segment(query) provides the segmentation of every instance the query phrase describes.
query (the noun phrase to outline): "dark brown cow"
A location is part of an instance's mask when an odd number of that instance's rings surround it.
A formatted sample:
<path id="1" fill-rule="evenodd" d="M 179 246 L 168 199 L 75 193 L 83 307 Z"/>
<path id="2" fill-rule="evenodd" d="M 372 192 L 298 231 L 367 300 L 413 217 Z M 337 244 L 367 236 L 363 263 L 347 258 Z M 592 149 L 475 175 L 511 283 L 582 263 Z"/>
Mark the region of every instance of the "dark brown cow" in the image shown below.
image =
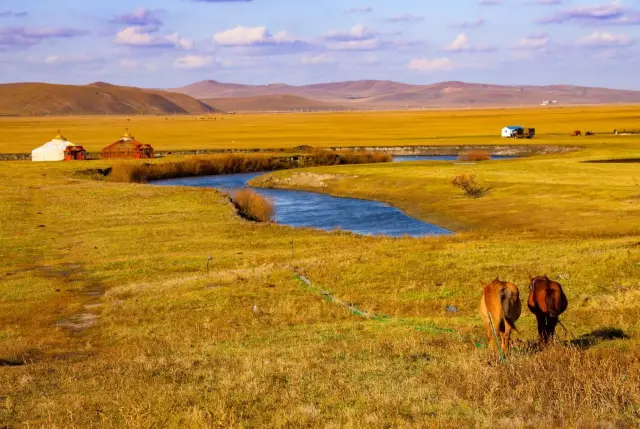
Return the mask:
<path id="1" fill-rule="evenodd" d="M 568 301 L 564 293 L 560 284 L 551 280 L 546 276 L 532 277 L 529 287 L 530 293 L 528 300 L 528 307 L 537 319 L 539 338 L 542 343 L 547 343 L 554 335 L 559 316 L 568 308 Z"/>

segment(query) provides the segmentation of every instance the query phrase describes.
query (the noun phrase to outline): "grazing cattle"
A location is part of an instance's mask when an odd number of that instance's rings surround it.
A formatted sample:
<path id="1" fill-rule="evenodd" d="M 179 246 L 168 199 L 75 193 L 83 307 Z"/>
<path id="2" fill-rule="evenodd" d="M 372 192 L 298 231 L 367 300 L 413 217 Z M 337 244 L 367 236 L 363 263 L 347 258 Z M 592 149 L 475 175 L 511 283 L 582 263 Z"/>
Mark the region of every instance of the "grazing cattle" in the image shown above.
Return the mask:
<path id="1" fill-rule="evenodd" d="M 528 307 L 532 313 L 536 316 L 540 341 L 545 344 L 554 336 L 556 326 L 559 321 L 559 316 L 568 308 L 568 301 L 564 293 L 560 284 L 551 280 L 546 276 L 532 277 L 529 287 L 530 293 L 528 300 Z"/>
<path id="2" fill-rule="evenodd" d="M 500 339 L 501 346 L 505 356 L 509 351 L 509 346 L 511 331 L 516 330 L 515 323 L 521 315 L 521 305 L 518 288 L 515 284 L 507 282 L 502 282 L 497 278 L 492 282 L 483 286 L 483 292 L 480 304 L 480 313 L 486 325 L 486 331 L 490 346 L 495 347 L 495 342 L 489 319 L 489 313 L 497 334 Z"/>

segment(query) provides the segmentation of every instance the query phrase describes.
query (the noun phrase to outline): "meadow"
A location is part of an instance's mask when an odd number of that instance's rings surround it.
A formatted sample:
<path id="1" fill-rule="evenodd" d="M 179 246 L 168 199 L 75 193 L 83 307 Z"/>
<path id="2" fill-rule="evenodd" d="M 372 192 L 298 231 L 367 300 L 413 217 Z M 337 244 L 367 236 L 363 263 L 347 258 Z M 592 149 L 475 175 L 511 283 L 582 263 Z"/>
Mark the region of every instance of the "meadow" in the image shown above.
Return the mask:
<path id="1" fill-rule="evenodd" d="M 514 143 L 584 147 L 580 151 L 469 165 L 443 163 L 372 164 L 306 168 L 301 171 L 332 175 L 321 192 L 387 201 L 415 216 L 458 232 L 450 236 L 414 239 L 357 236 L 340 230 L 331 233 L 242 220 L 227 197 L 212 189 L 154 187 L 150 185 L 93 180 L 77 175 L 79 169 L 110 167 L 107 161 L 43 164 L 18 161 L 0 163 L 0 427 L 200 428 L 205 427 L 556 427 L 563 428 L 638 427 L 640 412 L 640 164 L 584 163 L 590 160 L 640 157 L 640 137 L 603 134 L 617 128 L 637 128 L 640 110 L 633 107 L 235 116 L 210 122 L 187 118 L 119 118 L 1 119 L 0 153 L 27 152 L 61 128 L 67 137 L 92 149 L 117 138 L 127 123 L 138 139 L 163 149 L 331 147 L 335 146 L 505 144 L 498 131 L 505 125 L 536 126 L 538 138 Z M 524 300 L 529 275 L 546 274 L 562 283 L 570 304 L 562 319 L 570 333 L 559 332 L 558 344 L 541 351 L 531 346 L 536 338 L 535 319 L 524 308 L 512 356 L 501 366 L 487 348 L 478 308 L 482 285 L 496 277 L 516 283 Z M 473 174 L 492 189 L 483 198 L 468 198 L 450 182 L 458 174 Z M 295 186 L 297 170 L 285 170 L 256 180 L 264 186 Z M 364 318 L 326 300 L 317 289 L 329 290 L 343 301 L 380 318 Z M 595 137 L 569 138 L 575 128 L 597 132 Z M 295 278 L 302 273 L 313 282 L 311 287 Z"/>
<path id="2" fill-rule="evenodd" d="M 325 147 L 480 144 L 503 144 L 502 140 L 496 138 L 505 125 L 519 125 L 537 128 L 541 140 L 551 135 L 567 137 L 574 129 L 610 134 L 614 129 L 637 129 L 637 107 L 633 106 L 543 108 L 385 112 L 363 112 L 247 115 L 175 116 L 136 116 L 32 117 L 0 118 L 0 128 L 4 136 L 0 144 L 0 153 L 27 153 L 53 137 L 59 131 L 72 142 L 83 145 L 89 151 L 97 152 L 120 137 L 127 127 L 140 142 L 151 144 L 158 151 L 206 149 L 221 149 L 292 148 L 302 145 Z M 537 143 L 523 140 L 518 143 Z"/>

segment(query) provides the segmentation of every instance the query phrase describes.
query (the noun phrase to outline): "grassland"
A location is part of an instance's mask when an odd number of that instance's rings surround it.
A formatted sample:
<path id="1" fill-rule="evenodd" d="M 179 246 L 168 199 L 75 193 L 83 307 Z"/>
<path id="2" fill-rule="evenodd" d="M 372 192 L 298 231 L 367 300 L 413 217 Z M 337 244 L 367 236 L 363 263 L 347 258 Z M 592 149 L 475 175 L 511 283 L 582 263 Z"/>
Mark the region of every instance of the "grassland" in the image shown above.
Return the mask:
<path id="1" fill-rule="evenodd" d="M 156 150 L 286 148 L 304 145 L 319 147 L 483 144 L 504 144 L 503 140 L 496 137 L 505 125 L 519 125 L 536 127 L 539 134 L 537 140 L 518 143 L 544 143 L 554 136 L 566 137 L 574 129 L 610 134 L 615 128 L 638 128 L 638 107 L 632 106 L 605 107 L 469 110 L 420 111 L 400 112 L 357 112 L 304 114 L 180 116 L 100 116 L 33 118 L 0 118 L 0 126 L 3 136 L 0 146 L 0 153 L 29 153 L 32 149 L 49 140 L 60 130 L 72 142 L 84 145 L 87 150 L 95 152 L 118 139 L 127 127 L 142 142 L 152 144 Z M 582 140 L 554 140 L 570 145 Z"/>
<path id="2" fill-rule="evenodd" d="M 343 232 L 329 233 L 242 221 L 227 199 L 214 190 L 169 188 L 83 180 L 73 174 L 78 168 L 109 166 L 107 162 L 40 164 L 14 161 L 0 164 L 0 260 L 0 426 L 15 427 L 499 427 L 634 427 L 640 419 L 640 214 L 639 164 L 585 164 L 588 159 L 640 156 L 640 139 L 632 136 L 601 136 L 576 140 L 568 137 L 568 130 L 582 128 L 596 131 L 635 126 L 636 110 L 629 108 L 584 109 L 281 116 L 241 116 L 225 119 L 223 136 L 242 135 L 236 147 L 269 147 L 460 143 L 505 144 L 495 136 L 495 126 L 515 122 L 538 127 L 542 143 L 585 146 L 582 152 L 463 166 L 441 163 L 319 167 L 306 171 L 336 175 L 325 191 L 389 201 L 416 216 L 462 232 L 452 236 L 419 239 L 362 237 Z M 524 296 L 528 274 L 546 274 L 561 281 L 571 303 L 563 321 L 575 337 L 560 335 L 566 343 L 537 352 L 526 345 L 535 338 L 535 319 L 524 310 L 514 355 L 501 367 L 488 351 L 477 309 L 481 283 L 498 275 L 519 285 Z M 157 140 L 150 143 L 171 148 L 226 147 L 221 136 L 205 140 L 199 127 L 220 126 L 193 120 L 193 128 L 142 118 Z M 304 272 L 316 285 L 369 312 L 390 316 L 382 320 L 366 320 L 330 303 L 293 277 L 292 271 Z M 1 123 L 15 137 L 13 147 L 28 146 L 51 125 L 18 119 Z M 463 197 L 450 183 L 454 175 L 471 172 L 494 189 L 480 200 Z M 98 126 L 72 118 L 76 133 L 97 134 Z M 161 129 L 182 139 L 162 139 Z M 114 130 L 126 119 L 110 119 Z M 296 174 L 285 170 L 274 177 Z M 444 311 L 452 304 L 458 313 Z"/>

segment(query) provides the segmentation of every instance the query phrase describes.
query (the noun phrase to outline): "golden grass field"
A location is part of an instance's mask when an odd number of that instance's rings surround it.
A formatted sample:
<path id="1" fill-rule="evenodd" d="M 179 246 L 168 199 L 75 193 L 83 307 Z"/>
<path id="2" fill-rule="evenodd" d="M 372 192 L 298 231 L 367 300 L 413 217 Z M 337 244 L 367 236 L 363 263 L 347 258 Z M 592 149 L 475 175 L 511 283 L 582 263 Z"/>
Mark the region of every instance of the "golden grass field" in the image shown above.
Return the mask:
<path id="1" fill-rule="evenodd" d="M 333 175 L 325 187 L 312 190 L 387 201 L 420 218 L 460 232 L 453 236 L 416 239 L 355 236 L 345 232 L 331 233 L 244 221 L 236 215 L 231 203 L 214 189 L 158 187 L 82 179 L 74 170 L 109 166 L 107 161 L 47 164 L 24 162 L 0 162 L 0 427 L 86 428 L 319 427 L 547 427 L 570 428 L 638 427 L 640 410 L 640 164 L 585 164 L 582 160 L 640 157 L 639 136 L 568 137 L 573 129 L 609 132 L 615 128 L 638 128 L 640 109 L 631 107 L 237 116 L 214 122 L 180 119 L 120 118 L 1 119 L 0 153 L 25 152 L 50 138 L 58 127 L 71 140 L 93 150 L 117 138 L 127 124 L 138 139 L 159 149 L 238 148 L 313 146 L 442 144 L 506 144 L 498 136 L 501 126 L 514 123 L 538 128 L 539 138 L 516 143 L 584 146 L 584 151 L 462 166 L 442 162 L 321 167 L 304 171 Z M 559 344 L 538 352 L 528 345 L 536 338 L 535 320 L 525 307 L 518 323 L 514 352 L 502 367 L 488 350 L 478 309 L 482 283 L 497 277 L 514 282 L 526 300 L 528 274 L 546 274 L 560 281 L 569 299 L 569 310 L 561 317 L 572 336 L 559 331 Z M 366 320 L 330 303 L 293 277 L 293 270 L 305 273 L 315 285 L 366 311 L 390 316 L 382 320 Z M 450 184 L 454 175 L 471 173 L 494 189 L 483 198 L 469 199 Z M 274 185 L 298 171 L 275 172 L 265 184 Z M 457 314 L 444 311 L 447 305 L 457 306 Z"/>
<path id="2" fill-rule="evenodd" d="M 466 144 L 504 144 L 498 137 L 505 125 L 520 125 L 538 128 L 539 140 L 546 140 L 549 134 L 567 136 L 575 129 L 610 134 L 614 128 L 638 128 L 638 107 L 633 106 L 557 108 L 419 111 L 397 112 L 359 112 L 291 114 L 182 116 L 113 116 L 0 118 L 0 128 L 3 138 L 0 144 L 0 153 L 27 153 L 53 137 L 59 129 L 71 142 L 84 145 L 87 150 L 96 152 L 119 138 L 127 127 L 140 142 L 152 144 L 156 150 L 290 148 L 302 145 L 310 145 L 315 147 L 360 146 Z"/>

